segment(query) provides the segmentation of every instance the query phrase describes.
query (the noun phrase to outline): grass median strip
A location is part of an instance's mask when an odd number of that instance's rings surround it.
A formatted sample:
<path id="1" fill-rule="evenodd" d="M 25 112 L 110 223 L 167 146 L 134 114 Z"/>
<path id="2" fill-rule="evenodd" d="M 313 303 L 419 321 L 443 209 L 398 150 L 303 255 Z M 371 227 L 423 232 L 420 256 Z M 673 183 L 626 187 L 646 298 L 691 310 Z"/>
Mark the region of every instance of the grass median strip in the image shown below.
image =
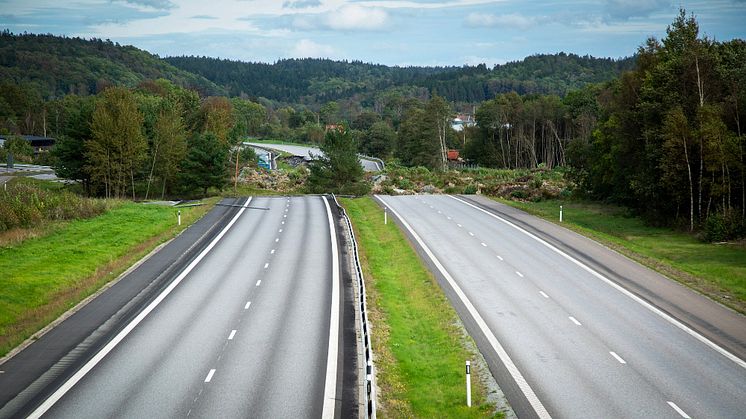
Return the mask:
<path id="1" fill-rule="evenodd" d="M 49 235 L 26 240 L 14 246 L 0 248 L 0 269 L 2 273 L 0 299 L 0 357 L 5 354 L 66 311 L 116 277 L 158 245 L 171 238 L 207 212 L 213 205 L 181 208 L 182 226 L 176 226 L 176 209 L 172 207 L 126 203 L 122 203 L 104 214 L 93 218 L 66 222 L 52 230 Z"/>
<path id="2" fill-rule="evenodd" d="M 406 238 L 394 223 L 383 225 L 383 212 L 370 197 L 355 199 L 343 199 L 342 202 L 352 221 L 360 247 L 360 256 L 367 282 L 368 300 L 373 333 L 372 342 L 378 374 L 379 400 L 378 412 L 381 417 L 464 418 L 494 417 L 496 407 L 485 400 L 486 388 L 472 369 L 473 407 L 468 408 L 465 403 L 464 361 L 476 359 L 475 346 L 464 333 L 457 315 L 432 275 L 423 264 Z"/>
<path id="3" fill-rule="evenodd" d="M 559 205 L 563 206 L 563 226 L 594 239 L 636 261 L 688 286 L 746 315 L 746 244 L 716 244 L 702 243 L 691 235 L 670 229 L 647 226 L 640 218 L 630 216 L 626 210 L 620 207 L 591 202 L 550 200 L 537 202 L 518 202 L 495 199 L 500 202 L 510 205 L 552 222 L 558 223 Z"/>

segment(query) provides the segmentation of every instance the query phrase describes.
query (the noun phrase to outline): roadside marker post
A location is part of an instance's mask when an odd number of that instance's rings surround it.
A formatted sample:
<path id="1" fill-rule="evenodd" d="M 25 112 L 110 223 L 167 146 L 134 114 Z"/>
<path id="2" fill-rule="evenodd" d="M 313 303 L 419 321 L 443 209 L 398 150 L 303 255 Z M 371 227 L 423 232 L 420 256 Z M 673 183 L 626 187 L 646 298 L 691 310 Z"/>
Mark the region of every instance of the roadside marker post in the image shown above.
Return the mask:
<path id="1" fill-rule="evenodd" d="M 471 391 L 470 370 L 470 362 L 468 359 L 466 362 L 466 389 L 467 407 L 471 407 L 472 403 L 471 402 Z"/>
<path id="2" fill-rule="evenodd" d="M 182 225 L 181 224 L 181 212 L 182 211 L 178 210 L 177 215 L 178 222 L 178 226 Z"/>
<path id="3" fill-rule="evenodd" d="M 563 207 L 564 206 L 560 205 L 560 209 L 559 222 L 563 222 Z"/>
<path id="4" fill-rule="evenodd" d="M 387 214 L 388 208 L 386 207 L 384 207 L 384 224 L 387 225 Z"/>

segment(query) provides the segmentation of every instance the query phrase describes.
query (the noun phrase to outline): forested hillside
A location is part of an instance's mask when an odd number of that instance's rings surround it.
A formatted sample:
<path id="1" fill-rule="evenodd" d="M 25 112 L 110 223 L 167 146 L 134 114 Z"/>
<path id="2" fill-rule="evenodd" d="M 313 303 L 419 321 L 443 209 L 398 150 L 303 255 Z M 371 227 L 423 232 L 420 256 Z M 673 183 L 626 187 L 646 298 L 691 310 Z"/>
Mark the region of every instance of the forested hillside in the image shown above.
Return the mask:
<path id="1" fill-rule="evenodd" d="M 107 85 L 121 85 L 133 87 L 143 80 L 165 78 L 179 86 L 194 89 L 205 95 L 223 93 L 223 89 L 202 77 L 174 67 L 157 56 L 131 46 L 122 46 L 109 40 L 72 38 L 47 35 L 25 34 L 14 35 L 6 30 L 0 33 L 0 80 L 17 84 L 32 84 L 43 97 L 60 97 L 66 94 L 95 94 Z"/>
<path id="2" fill-rule="evenodd" d="M 572 54 L 559 53 L 551 55 L 536 55 L 489 69 L 485 65 L 456 67 L 391 67 L 360 62 L 334 61 L 326 59 L 293 59 L 281 60 L 273 64 L 244 62 L 206 57 L 167 57 L 166 61 L 184 70 L 198 74 L 225 88 L 231 96 L 249 95 L 253 97 L 262 97 L 281 102 L 321 103 L 361 95 L 370 102 L 375 94 L 384 90 L 397 87 L 417 87 L 444 96 L 448 101 L 473 103 L 492 98 L 497 94 L 514 91 L 520 94 L 554 94 L 562 96 L 572 89 L 580 88 L 590 83 L 604 82 L 616 77 L 623 71 L 633 69 L 634 57 L 617 60 L 605 58 L 583 57 Z"/>

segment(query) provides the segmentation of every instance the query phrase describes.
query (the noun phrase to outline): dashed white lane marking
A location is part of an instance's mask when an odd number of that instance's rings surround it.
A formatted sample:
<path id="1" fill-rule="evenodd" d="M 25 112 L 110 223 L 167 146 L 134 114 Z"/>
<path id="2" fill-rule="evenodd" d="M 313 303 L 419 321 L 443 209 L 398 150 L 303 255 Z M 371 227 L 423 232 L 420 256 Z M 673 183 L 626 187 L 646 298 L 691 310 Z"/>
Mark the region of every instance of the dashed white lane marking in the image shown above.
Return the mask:
<path id="1" fill-rule="evenodd" d="M 274 254 L 276 250 L 277 249 L 271 249 L 271 254 Z"/>
<path id="2" fill-rule="evenodd" d="M 217 369 L 211 369 L 207 375 L 204 381 L 205 383 L 209 383 L 211 380 L 216 370 Z"/>
<path id="3" fill-rule="evenodd" d="M 439 214 L 443 214 L 442 213 L 440 210 L 436 212 Z"/>
<path id="4" fill-rule="evenodd" d="M 247 308 L 248 310 L 251 304 L 251 301 L 249 301 L 245 304 L 244 309 L 246 310 Z"/>
<path id="5" fill-rule="evenodd" d="M 597 278 L 619 291 L 650 311 L 656 314 L 673 325 L 711 348 L 741 367 L 746 369 L 746 361 L 739 358 L 735 355 L 711 341 L 673 317 L 634 294 L 620 285 L 612 281 L 589 267 L 566 253 L 537 236 L 514 224 L 492 213 L 452 195 L 447 196 L 490 216 L 512 227 L 535 240 Z"/>
<path id="6" fill-rule="evenodd" d="M 279 238 L 277 238 L 276 237 L 275 242 L 279 242 Z"/>
<path id="7" fill-rule="evenodd" d="M 483 247 L 487 247 L 487 245 L 483 242 L 481 242 L 481 244 Z"/>
<path id="8" fill-rule="evenodd" d="M 237 334 L 237 330 L 232 330 L 229 335 L 228 340 L 233 340 L 233 337 L 234 339 L 236 332 Z"/>
<path id="9" fill-rule="evenodd" d="M 448 220 L 452 220 L 452 219 L 449 215 L 447 218 Z"/>
<path id="10" fill-rule="evenodd" d="M 474 236 L 474 233 L 470 232 L 469 233 L 470 236 Z"/>
<path id="11" fill-rule="evenodd" d="M 457 225 L 460 229 L 462 226 L 461 224 L 457 224 Z"/>
<path id="12" fill-rule="evenodd" d="M 288 212 L 288 209 L 286 207 L 285 212 Z"/>
<path id="13" fill-rule="evenodd" d="M 285 223 L 285 221 L 282 221 L 281 224 L 284 225 Z"/>
<path id="14" fill-rule="evenodd" d="M 267 269 L 269 265 L 269 263 L 265 263 L 264 268 L 265 269 Z"/>
<path id="15" fill-rule="evenodd" d="M 672 407 L 681 417 L 688 419 L 691 419 L 691 417 L 673 402 L 671 401 L 667 401 L 667 402 L 671 408 Z"/>
<path id="16" fill-rule="evenodd" d="M 624 364 L 626 364 L 626 361 L 617 354 L 615 352 L 611 351 L 609 352 L 619 363 Z"/>
<path id="17" fill-rule="evenodd" d="M 283 214 L 283 218 L 287 218 L 287 217 L 286 213 L 284 216 Z"/>
<path id="18" fill-rule="evenodd" d="M 257 288 L 259 285 L 260 287 L 261 281 L 261 280 L 258 280 L 256 283 Z"/>
<path id="19" fill-rule="evenodd" d="M 583 325 L 576 319 L 572 316 L 567 317 L 575 324 L 578 326 L 579 326 Z"/>
<path id="20" fill-rule="evenodd" d="M 549 299 L 549 297 L 545 292 L 541 291 L 539 291 L 539 292 L 544 298 Z"/>
<path id="21" fill-rule="evenodd" d="M 515 272 L 519 277 L 523 278 L 524 276 L 521 272 L 517 271 Z"/>
<path id="22" fill-rule="evenodd" d="M 282 233 L 283 229 L 279 229 L 279 231 L 277 232 Z"/>
<path id="23" fill-rule="evenodd" d="M 501 261 L 505 260 L 499 255 L 497 255 L 497 258 Z"/>

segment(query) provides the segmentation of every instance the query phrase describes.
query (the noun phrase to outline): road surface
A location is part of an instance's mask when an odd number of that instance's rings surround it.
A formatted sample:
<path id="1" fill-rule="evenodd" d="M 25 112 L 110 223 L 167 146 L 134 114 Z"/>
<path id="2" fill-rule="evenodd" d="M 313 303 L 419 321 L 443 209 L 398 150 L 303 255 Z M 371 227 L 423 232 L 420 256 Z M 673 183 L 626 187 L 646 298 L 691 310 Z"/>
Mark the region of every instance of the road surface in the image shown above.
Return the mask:
<path id="1" fill-rule="evenodd" d="M 459 197 L 423 195 L 419 196 L 377 197 L 395 216 L 440 280 L 519 416 L 532 417 L 604 418 L 643 417 L 670 418 L 693 417 L 743 418 L 746 411 L 746 363 L 733 352 L 743 354 L 746 347 L 746 321 L 740 316 L 595 243 L 570 232 L 488 200 Z M 669 302 L 673 308 L 680 301 L 696 301 L 697 306 L 680 321 L 651 303 L 656 298 Z M 660 295 L 649 297 L 637 288 L 636 281 L 649 282 L 651 289 L 659 288 Z M 711 322 L 707 337 L 688 324 Z"/>
<path id="2" fill-rule="evenodd" d="M 341 295 L 338 240 L 331 207 L 325 197 L 257 197 L 248 202 L 243 200 L 240 210 L 213 241 L 145 308 L 70 380 L 66 381 L 32 416 L 83 418 L 114 417 L 315 417 L 341 414 L 342 356 L 341 332 Z"/>
<path id="3" fill-rule="evenodd" d="M 312 159 L 312 155 L 318 156 L 323 154 L 320 149 L 314 147 L 290 145 L 263 143 L 244 143 L 257 147 L 268 148 L 285 152 L 308 159 Z M 361 156 L 360 161 L 366 171 L 377 172 L 382 170 L 381 164 L 378 161 L 362 157 Z"/>

